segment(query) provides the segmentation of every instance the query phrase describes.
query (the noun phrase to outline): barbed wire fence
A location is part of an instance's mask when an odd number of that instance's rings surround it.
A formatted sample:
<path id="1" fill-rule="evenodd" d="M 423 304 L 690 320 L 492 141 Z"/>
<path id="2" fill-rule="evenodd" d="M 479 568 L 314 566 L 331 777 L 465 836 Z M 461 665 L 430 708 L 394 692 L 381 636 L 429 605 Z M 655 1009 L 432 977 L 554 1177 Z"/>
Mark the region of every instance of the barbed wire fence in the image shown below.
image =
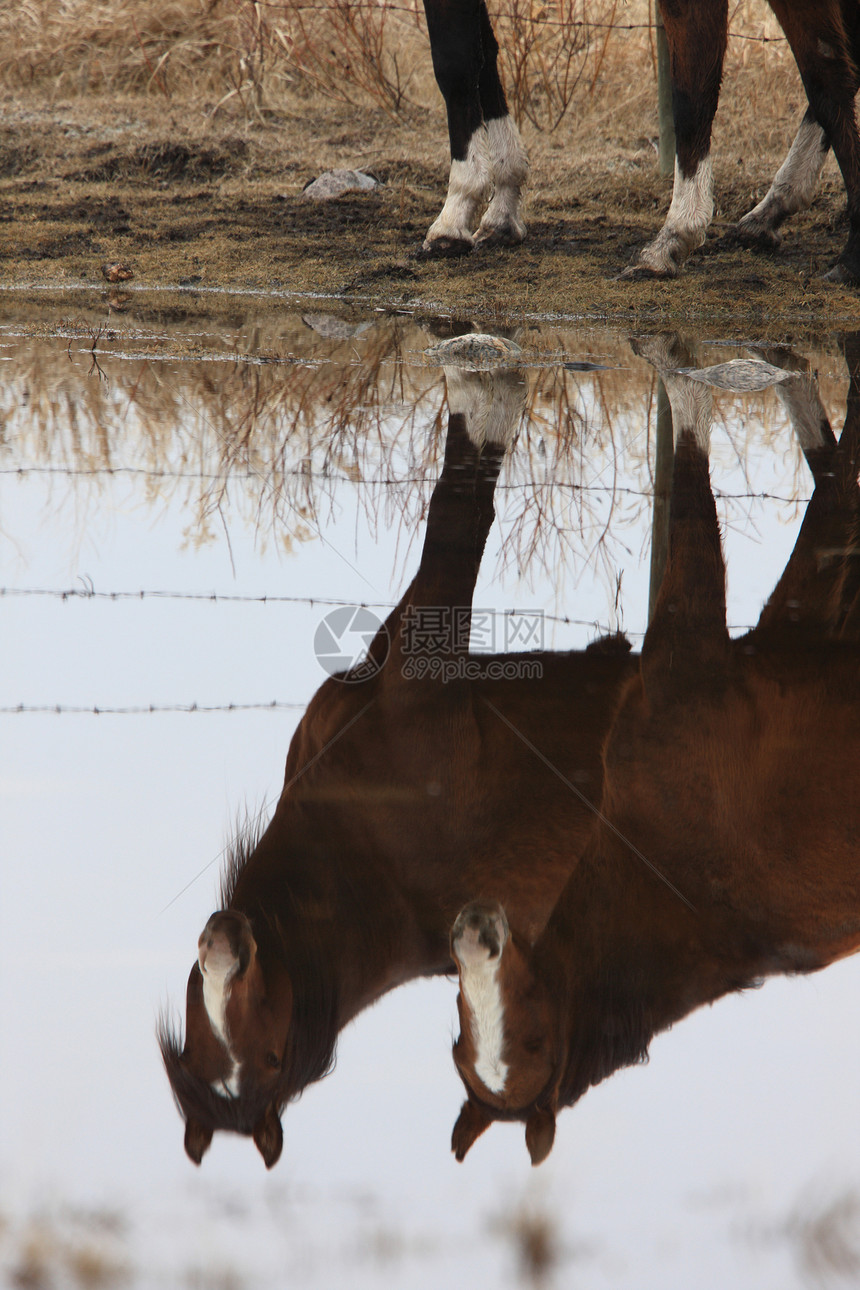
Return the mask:
<path id="1" fill-rule="evenodd" d="M 239 59 L 232 85 L 214 110 L 237 98 L 252 114 L 264 112 L 274 67 L 281 63 L 288 77 L 298 77 L 317 89 L 348 102 L 356 102 L 355 93 L 369 97 L 390 116 L 398 117 L 413 104 L 414 86 L 426 54 L 422 0 L 405 3 L 395 0 L 296 0 L 234 0 Z M 661 142 L 661 163 L 672 136 L 667 47 L 655 3 L 639 3 L 639 13 L 618 12 L 620 0 L 491 0 L 488 11 L 499 41 L 502 72 L 510 105 L 517 121 L 529 120 L 538 130 L 553 132 L 566 116 L 581 83 L 589 94 L 594 90 L 615 37 L 644 37 L 658 90 L 656 112 Z M 730 14 L 729 39 L 734 44 L 770 46 L 786 44 L 784 36 L 763 30 L 744 30 L 744 4 L 739 2 Z M 141 51 L 157 85 L 165 94 L 169 56 L 155 42 L 149 52 L 141 38 Z"/>
<path id="2" fill-rule="evenodd" d="M 349 608 L 390 611 L 396 607 L 395 602 L 344 600 L 339 598 L 244 594 L 151 589 L 98 591 L 90 584 L 79 588 L 11 587 L 0 586 L 0 599 L 27 598 L 51 599 L 63 602 L 109 602 L 178 601 L 209 604 L 300 605 L 310 608 Z M 212 703 L 191 702 L 127 704 L 123 705 L 54 703 L 30 704 L 22 702 L 0 705 L 0 716 L 146 716 L 176 714 L 193 715 L 300 712 L 307 707 L 306 701 L 288 701 L 274 699 L 269 701 Z M 540 611 L 542 622 L 565 627 L 583 628 L 600 635 L 612 634 L 611 629 L 592 620 Z M 514 609 L 492 611 L 502 618 L 514 618 L 520 611 Z M 641 642 L 645 632 L 626 631 L 625 635 L 631 642 Z M 729 631 L 740 633 L 751 629 L 752 624 L 730 626 Z"/>

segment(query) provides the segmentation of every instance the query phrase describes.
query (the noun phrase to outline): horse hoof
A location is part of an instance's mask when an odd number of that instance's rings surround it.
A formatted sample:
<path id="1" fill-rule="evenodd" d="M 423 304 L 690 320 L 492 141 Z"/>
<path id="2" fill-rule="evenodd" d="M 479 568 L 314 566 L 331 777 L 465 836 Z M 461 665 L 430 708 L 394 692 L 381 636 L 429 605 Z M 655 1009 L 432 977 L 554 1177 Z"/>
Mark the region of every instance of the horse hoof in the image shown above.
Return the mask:
<path id="1" fill-rule="evenodd" d="M 857 286 L 860 282 L 860 273 L 854 271 L 844 263 L 839 261 L 827 272 L 820 276 L 822 281 L 839 285 L 852 286 Z"/>
<path id="2" fill-rule="evenodd" d="M 614 280 L 619 281 L 656 281 L 669 280 L 678 274 L 664 270 L 658 270 L 640 263 L 635 263 L 626 267 Z"/>
<path id="3" fill-rule="evenodd" d="M 743 219 L 726 231 L 720 239 L 721 244 L 729 247 L 736 246 L 764 252 L 773 252 L 778 250 L 782 243 L 782 237 L 775 229 L 762 225 L 750 224 L 746 226 Z"/>
<path id="4" fill-rule="evenodd" d="M 448 236 L 442 236 L 431 240 L 427 239 L 418 253 L 418 258 L 432 259 L 449 258 L 454 258 L 470 254 L 474 248 L 474 243 L 471 239 Z"/>
<path id="5" fill-rule="evenodd" d="M 493 227 L 479 230 L 476 236 L 475 249 L 487 247 L 511 247 L 521 244 L 525 236 L 525 230 L 509 224 L 503 226 Z"/>

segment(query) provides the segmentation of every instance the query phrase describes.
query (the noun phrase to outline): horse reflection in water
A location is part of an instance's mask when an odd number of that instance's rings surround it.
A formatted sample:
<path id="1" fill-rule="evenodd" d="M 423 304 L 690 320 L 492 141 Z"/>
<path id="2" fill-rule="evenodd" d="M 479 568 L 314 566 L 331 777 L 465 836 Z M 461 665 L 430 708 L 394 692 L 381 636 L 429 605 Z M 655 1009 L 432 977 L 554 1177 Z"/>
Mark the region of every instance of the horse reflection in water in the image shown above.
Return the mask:
<path id="1" fill-rule="evenodd" d="M 627 683 L 605 744 L 602 804 L 592 835 L 544 930 L 535 943 L 504 903 L 472 902 L 452 927 L 452 948 L 459 965 L 461 1033 L 453 1053 L 468 1094 L 451 1144 L 459 1160 L 493 1120 L 523 1120 L 532 1163 L 543 1161 L 554 1141 L 556 1114 L 614 1071 L 644 1059 L 653 1036 L 700 1006 L 772 974 L 814 971 L 860 949 L 860 796 L 855 789 L 860 752 L 860 565 L 858 550 L 860 435 L 860 344 L 854 338 L 845 350 L 851 376 L 846 418 L 838 446 L 810 378 L 797 373 L 779 387 L 816 484 L 793 553 L 754 630 L 732 641 L 726 629 L 725 570 L 709 473 L 710 392 L 705 384 L 666 370 L 679 365 L 667 342 L 651 342 L 644 352 L 665 374 L 675 431 L 667 568 L 635 674 Z"/>
<path id="2" fill-rule="evenodd" d="M 159 1040 L 175 1099 L 184 1118 L 186 1154 L 198 1164 L 218 1129 L 251 1135 L 269 1168 L 282 1152 L 281 1112 L 306 1086 L 329 1072 L 340 1028 L 388 990 L 414 977 L 450 971 L 449 929 L 457 912 L 469 898 L 501 898 L 527 936 L 538 935 L 587 837 L 589 806 L 600 794 L 600 748 L 620 687 L 632 672 L 629 652 L 611 645 L 572 654 L 534 653 L 520 680 L 471 679 L 456 666 L 467 659 L 470 610 L 478 569 L 494 513 L 494 490 L 504 456 L 521 420 L 528 388 L 522 371 L 466 372 L 447 369 L 449 417 L 443 469 L 432 496 L 418 574 L 353 673 L 326 681 L 312 700 L 291 741 L 282 793 L 271 822 L 260 837 L 238 845 L 222 881 L 222 908 L 206 922 L 187 984 L 185 1041 L 163 1020 Z M 410 650 L 410 624 L 425 607 L 444 633 L 420 668 Z M 545 769 L 516 732 L 540 747 L 582 795 L 578 798 Z M 534 845 L 534 821 L 541 821 L 539 845 Z M 445 663 L 447 682 L 430 663 Z"/>

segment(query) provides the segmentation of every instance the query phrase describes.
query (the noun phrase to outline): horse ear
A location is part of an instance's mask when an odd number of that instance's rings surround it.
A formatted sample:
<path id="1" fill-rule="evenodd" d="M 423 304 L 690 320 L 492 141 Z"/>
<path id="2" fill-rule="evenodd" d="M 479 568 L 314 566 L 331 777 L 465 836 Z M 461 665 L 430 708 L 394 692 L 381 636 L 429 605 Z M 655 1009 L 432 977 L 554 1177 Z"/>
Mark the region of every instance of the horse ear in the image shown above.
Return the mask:
<path id="1" fill-rule="evenodd" d="M 493 1121 L 486 1111 L 468 1099 L 463 1105 L 452 1134 L 451 1148 L 458 1162 L 462 1162 L 471 1147 Z"/>
<path id="2" fill-rule="evenodd" d="M 280 1157 L 283 1146 L 283 1133 L 281 1123 L 273 1103 L 255 1126 L 253 1130 L 253 1139 L 264 1160 L 267 1169 L 271 1169 L 277 1162 Z"/>
<path id="3" fill-rule="evenodd" d="M 186 1124 L 184 1143 L 186 1153 L 193 1162 L 199 1166 L 203 1157 L 211 1143 L 213 1132 L 212 1127 L 207 1127 L 195 1120 L 189 1119 Z"/>
<path id="4" fill-rule="evenodd" d="M 546 1159 L 552 1148 L 554 1140 L 556 1127 L 556 1120 L 555 1113 L 548 1109 L 534 1111 L 527 1121 L 525 1133 L 527 1147 L 533 1166 L 539 1165 Z"/>

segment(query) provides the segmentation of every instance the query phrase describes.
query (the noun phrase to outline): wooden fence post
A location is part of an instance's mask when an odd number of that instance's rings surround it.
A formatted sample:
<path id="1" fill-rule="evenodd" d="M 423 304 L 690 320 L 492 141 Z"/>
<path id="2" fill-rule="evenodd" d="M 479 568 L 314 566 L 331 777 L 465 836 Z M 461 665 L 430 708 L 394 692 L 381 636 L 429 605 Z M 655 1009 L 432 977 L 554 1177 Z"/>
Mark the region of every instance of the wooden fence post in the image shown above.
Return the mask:
<path id="1" fill-rule="evenodd" d="M 657 59 L 658 90 L 659 150 L 658 156 L 659 172 L 662 176 L 671 176 L 674 172 L 675 143 L 668 44 L 659 6 L 659 0 L 654 0 Z"/>

